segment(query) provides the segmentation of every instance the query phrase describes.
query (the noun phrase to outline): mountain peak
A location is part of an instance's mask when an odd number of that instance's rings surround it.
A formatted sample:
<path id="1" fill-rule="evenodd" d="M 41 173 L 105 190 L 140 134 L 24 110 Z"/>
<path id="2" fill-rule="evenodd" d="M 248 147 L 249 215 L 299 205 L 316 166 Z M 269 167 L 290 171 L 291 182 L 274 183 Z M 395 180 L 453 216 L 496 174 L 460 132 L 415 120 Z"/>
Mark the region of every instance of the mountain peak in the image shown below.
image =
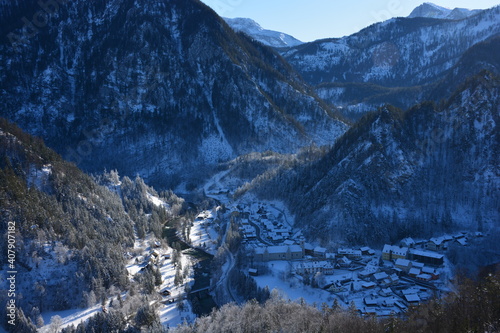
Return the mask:
<path id="1" fill-rule="evenodd" d="M 258 23 L 253 20 L 249 18 L 224 18 L 224 19 L 232 29 L 242 32 L 248 35 L 262 43 L 268 46 L 275 47 L 291 47 L 296 46 L 302 44 L 302 42 L 290 35 L 281 32 L 270 30 L 265 29 L 261 27 Z"/>
<path id="2" fill-rule="evenodd" d="M 458 8 L 452 9 L 437 5 L 433 3 L 429 2 L 424 2 L 423 4 L 415 8 L 408 17 L 410 18 L 423 17 L 427 18 L 444 19 L 457 20 L 466 18 L 479 12 L 481 10 L 473 10 L 462 8 Z"/>

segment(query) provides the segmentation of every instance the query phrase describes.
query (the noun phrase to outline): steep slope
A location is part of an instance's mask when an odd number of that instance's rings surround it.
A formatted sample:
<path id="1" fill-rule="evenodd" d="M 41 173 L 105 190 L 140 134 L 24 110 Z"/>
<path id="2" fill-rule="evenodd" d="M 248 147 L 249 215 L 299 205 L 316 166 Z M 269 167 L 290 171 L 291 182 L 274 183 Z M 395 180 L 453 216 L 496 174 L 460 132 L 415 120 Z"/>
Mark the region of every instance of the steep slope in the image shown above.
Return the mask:
<path id="1" fill-rule="evenodd" d="M 236 31 L 242 32 L 248 35 L 262 43 L 268 46 L 278 48 L 296 46 L 304 43 L 290 35 L 284 33 L 266 29 L 264 29 L 256 22 L 251 19 L 247 18 L 224 18 L 225 21 Z"/>
<path id="2" fill-rule="evenodd" d="M 42 135 L 48 144 L 86 170 L 99 171 L 116 168 L 123 174 L 135 175 L 139 173 L 157 184 L 175 182 L 174 177 L 251 151 L 275 150 L 289 152 L 311 142 L 328 144 L 345 131 L 346 126 L 332 116 L 332 112 L 311 90 L 282 58 L 267 47 L 251 42 L 245 35 L 238 35 L 210 9 L 197 0 L 169 0 L 151 2 L 143 0 L 109 0 L 97 3 L 79 0 L 60 5 L 46 26 L 37 28 L 37 33 L 22 43 L 9 43 L 16 40 L 10 32 L 22 37 L 22 29 L 8 30 L 22 25 L 22 17 L 32 18 L 40 8 L 35 2 L 2 2 L 2 42 L 0 47 L 2 74 L 0 78 L 2 114 L 32 133 Z"/>
<path id="3" fill-rule="evenodd" d="M 397 109 L 387 107 L 365 116 L 338 141 L 327 155 L 317 162 L 283 170 L 272 177 L 263 176 L 252 183 L 255 193 L 269 199 L 279 198 L 286 201 L 290 210 L 296 215 L 296 224 L 306 229 L 309 237 L 327 241 L 347 241 L 358 244 L 390 242 L 409 235 L 417 237 L 465 229 L 484 230 L 499 226 L 500 217 L 498 210 L 500 194 L 500 139 L 497 125 L 500 120 L 500 79 L 488 73 L 483 73 L 458 90 L 450 100 L 438 107 L 430 102 L 416 106 L 405 113 Z"/>
<path id="4" fill-rule="evenodd" d="M 21 325 L 31 321 L 40 325 L 40 312 L 92 307 L 104 300 L 130 290 L 142 290 L 140 298 L 149 292 L 145 280 L 156 272 L 151 268 L 130 280 L 126 266 L 135 241 L 145 239 L 146 234 L 153 239 L 161 239 L 164 224 L 178 218 L 184 201 L 170 192 L 158 194 L 138 177 L 133 181 L 125 177 L 121 179 L 113 172 L 100 177 L 104 186 L 97 183 L 95 179 L 83 173 L 73 164 L 63 160 L 57 153 L 46 147 L 41 139 L 31 136 L 4 118 L 0 118 L 0 232 L 5 241 L 0 242 L 0 250 L 7 255 L 0 257 L 0 270 L 3 276 L 7 276 L 7 271 L 14 271 L 15 279 L 15 292 L 7 294 L 8 283 L 4 278 L 0 283 L 0 300 L 4 304 L 14 299 L 17 313 L 16 331 L 4 321 L 2 325 L 10 331 L 23 332 L 35 332 L 34 325 L 29 329 Z M 128 309 L 135 313 L 143 301 L 128 292 L 125 299 L 136 303 Z M 152 202 L 151 195 L 159 198 L 166 203 L 159 208 Z M 119 298 L 120 307 L 125 303 Z"/>
<path id="5" fill-rule="evenodd" d="M 0 172 L 1 224 L 0 229 L 3 239 L 7 240 L 8 226 L 14 227 L 16 257 L 13 271 L 17 271 L 16 280 L 17 307 L 30 314 L 34 306 L 40 311 L 57 310 L 80 306 L 89 292 L 98 288 L 108 289 L 112 286 L 123 289 L 129 284 L 123 252 L 134 243 L 134 223 L 125 212 L 120 198 L 105 188 L 97 185 L 93 180 L 45 146 L 41 139 L 31 137 L 4 119 L 0 117 Z M 2 256 L 0 263 L 1 270 L 6 268 L 7 256 Z M 1 250 L 7 254 L 7 242 L 1 242 Z M 6 304 L 7 293 L 2 293 L 2 302 Z"/>

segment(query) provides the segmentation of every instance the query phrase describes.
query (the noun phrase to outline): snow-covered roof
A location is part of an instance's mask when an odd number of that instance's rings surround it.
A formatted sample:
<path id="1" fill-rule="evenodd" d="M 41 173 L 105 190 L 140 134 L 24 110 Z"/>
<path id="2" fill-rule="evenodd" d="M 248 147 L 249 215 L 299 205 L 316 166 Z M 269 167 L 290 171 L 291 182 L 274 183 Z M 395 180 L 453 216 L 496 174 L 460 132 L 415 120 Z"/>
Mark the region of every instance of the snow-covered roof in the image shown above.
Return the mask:
<path id="1" fill-rule="evenodd" d="M 419 275 L 421 272 L 422 271 L 418 268 L 411 268 L 409 272 L 410 275 Z"/>
<path id="2" fill-rule="evenodd" d="M 430 274 L 435 274 L 435 270 L 433 268 L 429 267 L 423 267 L 422 270 L 423 273 Z"/>
<path id="3" fill-rule="evenodd" d="M 404 295 L 405 298 L 407 302 L 413 303 L 414 302 L 420 302 L 420 299 L 418 295 L 416 294 L 411 294 L 407 295 Z"/>
<path id="4" fill-rule="evenodd" d="M 411 262 L 409 260 L 405 259 L 398 258 L 395 262 L 395 266 L 396 265 L 398 266 L 409 267 Z"/>
<path id="5" fill-rule="evenodd" d="M 415 255 L 432 258 L 438 259 L 442 259 L 444 256 L 443 254 L 439 254 L 435 252 L 430 251 L 418 250 L 410 250 L 411 253 Z"/>
<path id="6" fill-rule="evenodd" d="M 327 250 L 325 249 L 327 248 L 319 247 L 320 246 L 314 248 L 314 252 L 321 253 L 326 253 Z"/>
<path id="7" fill-rule="evenodd" d="M 417 268 L 422 268 L 424 267 L 424 263 L 422 263 L 414 261 L 413 263 L 412 261 L 412 267 Z"/>
<path id="8" fill-rule="evenodd" d="M 419 274 L 417 277 L 418 279 L 429 280 L 433 277 L 432 276 L 428 274 Z"/>
<path id="9" fill-rule="evenodd" d="M 380 280 L 385 279 L 389 277 L 387 273 L 383 272 L 379 272 L 381 273 L 376 273 L 375 272 L 374 277 L 376 280 Z"/>
<path id="10" fill-rule="evenodd" d="M 405 247 L 394 246 L 386 244 L 383 249 L 383 253 L 392 253 L 397 255 L 406 256 L 408 249 L 409 248 Z"/>

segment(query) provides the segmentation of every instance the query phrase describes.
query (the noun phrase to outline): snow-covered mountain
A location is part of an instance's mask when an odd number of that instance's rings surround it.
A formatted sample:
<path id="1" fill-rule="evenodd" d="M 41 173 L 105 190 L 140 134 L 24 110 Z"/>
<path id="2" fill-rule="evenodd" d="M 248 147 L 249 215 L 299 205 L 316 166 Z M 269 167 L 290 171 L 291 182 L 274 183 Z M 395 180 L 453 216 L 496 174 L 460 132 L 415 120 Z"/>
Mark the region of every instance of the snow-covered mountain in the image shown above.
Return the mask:
<path id="1" fill-rule="evenodd" d="M 429 102 L 418 105 L 405 112 L 391 107 L 385 107 L 364 117 L 343 136 L 336 143 L 325 156 L 315 162 L 292 168 L 282 168 L 281 171 L 258 177 L 252 184 L 255 193 L 268 200 L 282 199 L 296 218 L 296 225 L 303 227 L 310 238 L 320 239 L 326 242 L 347 241 L 357 244 L 393 242 L 408 235 L 425 237 L 437 232 L 452 232 L 458 230 L 486 230 L 499 227 L 500 218 L 498 209 L 500 194 L 500 132 L 497 127 L 500 122 L 500 79 L 484 71 L 456 91 L 452 98 L 438 106 Z"/>
<path id="2" fill-rule="evenodd" d="M 430 2 L 426 2 L 419 6 L 414 9 L 408 17 L 411 18 L 421 17 L 441 19 L 458 20 L 474 15 L 480 12 L 482 10 L 472 10 L 463 8 L 459 8 L 451 9 L 439 6 Z"/>
<path id="3" fill-rule="evenodd" d="M 355 34 L 338 39 L 326 39 L 304 44 L 284 50 L 282 54 L 302 75 L 305 80 L 317 88 L 319 95 L 332 104 L 349 108 L 359 109 L 365 112 L 375 106 L 396 100 L 400 100 L 399 106 L 406 108 L 425 99 L 428 95 L 425 87 L 442 79 L 457 65 L 464 54 L 475 45 L 492 38 L 500 34 L 500 5 L 461 20 L 440 20 L 420 17 L 412 18 L 396 18 L 370 26 Z M 385 96 L 389 96 L 389 100 L 383 101 Z M 486 63 L 484 68 L 492 67 Z"/>
<path id="4" fill-rule="evenodd" d="M 269 46 L 278 48 L 285 47 L 290 47 L 299 45 L 304 43 L 290 35 L 280 32 L 265 29 L 261 27 L 258 23 L 251 19 L 247 18 L 223 18 L 234 30 L 242 32 L 248 35 L 262 43 Z"/>
<path id="5" fill-rule="evenodd" d="M 16 122 L 31 133 L 43 136 L 46 142 L 64 156 L 88 171 L 117 169 L 124 175 L 142 174 L 155 184 L 172 181 L 165 175 L 181 174 L 215 164 L 248 152 L 272 150 L 290 152 L 313 142 L 319 145 L 332 143 L 348 127 L 333 116 L 333 112 L 277 53 L 262 44 L 253 42 L 245 35 L 237 34 L 210 8 L 195 0 L 183 0 L 152 2 L 144 0 L 111 0 L 96 2 L 77 0 L 58 7 L 57 15 L 52 16 L 48 25 L 25 40 L 14 38 L 23 34 L 21 17 L 33 17 L 32 10 L 39 8 L 36 2 L 1 2 L 0 15 L 3 22 L 0 35 L 5 37 L 0 44 L 0 78 L 2 115 Z"/>

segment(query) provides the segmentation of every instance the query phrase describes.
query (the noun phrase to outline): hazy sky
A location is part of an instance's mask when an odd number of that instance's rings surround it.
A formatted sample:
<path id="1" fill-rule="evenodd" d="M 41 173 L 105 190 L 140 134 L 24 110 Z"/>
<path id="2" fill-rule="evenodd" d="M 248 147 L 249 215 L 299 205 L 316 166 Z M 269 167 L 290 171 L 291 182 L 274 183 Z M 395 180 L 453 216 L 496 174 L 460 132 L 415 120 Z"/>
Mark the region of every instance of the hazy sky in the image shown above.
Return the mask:
<path id="1" fill-rule="evenodd" d="M 423 3 L 423 0 L 200 0 L 213 8 L 220 15 L 224 17 L 246 17 L 251 18 L 260 24 L 263 28 L 285 32 L 303 41 L 311 41 L 316 39 L 332 37 L 340 37 L 354 33 L 373 23 L 386 20 L 391 17 L 408 16 L 414 8 Z M 483 9 L 492 7 L 500 4 L 500 0 L 437 0 L 433 2 L 443 7 L 452 8 L 458 7 L 473 9 Z"/>

